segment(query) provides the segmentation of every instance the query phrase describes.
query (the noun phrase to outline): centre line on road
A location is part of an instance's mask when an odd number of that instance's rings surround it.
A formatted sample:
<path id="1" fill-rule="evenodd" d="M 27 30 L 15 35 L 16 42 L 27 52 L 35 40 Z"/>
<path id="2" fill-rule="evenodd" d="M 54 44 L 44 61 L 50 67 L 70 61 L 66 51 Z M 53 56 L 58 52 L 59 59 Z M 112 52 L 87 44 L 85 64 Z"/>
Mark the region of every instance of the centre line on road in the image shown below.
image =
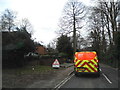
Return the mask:
<path id="1" fill-rule="evenodd" d="M 62 81 L 56 86 L 55 85 L 55 90 L 57 90 L 62 86 L 75 75 L 73 73 L 72 75 L 66 78 Z"/>
<path id="2" fill-rule="evenodd" d="M 103 73 L 102 74 L 111 85 L 112 83 L 108 77 Z"/>
<path id="3" fill-rule="evenodd" d="M 62 86 L 69 80 L 73 77 L 71 76 L 74 76 L 74 74 L 73 74 L 65 80 L 58 88 L 58 89 Z"/>
<path id="4" fill-rule="evenodd" d="M 100 72 L 102 72 L 101 67 L 100 70 L 99 68 Z"/>
<path id="5" fill-rule="evenodd" d="M 75 72 L 73 71 L 69 73 L 68 76 L 69 76 Z"/>

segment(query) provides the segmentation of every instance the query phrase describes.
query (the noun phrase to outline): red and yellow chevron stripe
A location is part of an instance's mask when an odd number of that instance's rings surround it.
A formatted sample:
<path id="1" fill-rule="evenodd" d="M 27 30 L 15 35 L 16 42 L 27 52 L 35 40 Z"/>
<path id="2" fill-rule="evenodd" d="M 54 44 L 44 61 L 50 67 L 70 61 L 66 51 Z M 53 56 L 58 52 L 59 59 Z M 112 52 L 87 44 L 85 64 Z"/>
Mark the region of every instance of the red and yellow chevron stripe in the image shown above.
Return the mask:
<path id="1" fill-rule="evenodd" d="M 76 71 L 81 72 L 97 72 L 98 70 L 97 71 L 98 66 L 96 61 L 94 60 L 77 60 L 76 64 L 75 62 L 75 66 L 76 68 L 77 66 Z M 84 71 L 80 70 L 77 69 L 81 67 L 85 69 Z"/>

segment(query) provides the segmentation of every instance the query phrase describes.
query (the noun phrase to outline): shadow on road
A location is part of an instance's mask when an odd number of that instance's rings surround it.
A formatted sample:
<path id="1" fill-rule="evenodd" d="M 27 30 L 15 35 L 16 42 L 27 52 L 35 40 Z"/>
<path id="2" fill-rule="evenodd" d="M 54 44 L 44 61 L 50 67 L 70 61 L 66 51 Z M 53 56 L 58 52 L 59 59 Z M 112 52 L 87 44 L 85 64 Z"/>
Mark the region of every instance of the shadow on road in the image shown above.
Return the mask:
<path id="1" fill-rule="evenodd" d="M 99 76 L 95 74 L 80 74 L 76 77 L 82 78 L 80 77 L 85 78 L 98 78 L 102 75 Z"/>

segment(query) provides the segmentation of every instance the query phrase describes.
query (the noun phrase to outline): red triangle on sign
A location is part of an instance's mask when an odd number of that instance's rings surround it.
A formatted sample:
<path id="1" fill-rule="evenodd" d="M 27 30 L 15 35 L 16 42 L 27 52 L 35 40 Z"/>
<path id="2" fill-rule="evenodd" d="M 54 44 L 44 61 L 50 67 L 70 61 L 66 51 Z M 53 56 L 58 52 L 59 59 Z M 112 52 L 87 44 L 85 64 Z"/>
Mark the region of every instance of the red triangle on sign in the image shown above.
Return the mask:
<path id="1" fill-rule="evenodd" d="M 59 61 L 56 59 L 53 63 L 53 65 L 60 65 Z"/>

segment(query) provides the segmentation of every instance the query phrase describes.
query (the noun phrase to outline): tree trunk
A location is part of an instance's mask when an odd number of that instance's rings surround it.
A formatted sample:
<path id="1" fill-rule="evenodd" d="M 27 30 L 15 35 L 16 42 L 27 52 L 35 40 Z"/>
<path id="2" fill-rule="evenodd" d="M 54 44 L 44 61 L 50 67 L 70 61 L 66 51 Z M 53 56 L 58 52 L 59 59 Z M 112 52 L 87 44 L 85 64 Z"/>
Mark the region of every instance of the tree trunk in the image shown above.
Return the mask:
<path id="1" fill-rule="evenodd" d="M 73 17 L 73 44 L 74 52 L 73 53 L 77 52 L 76 51 L 76 31 L 75 18 L 75 14 Z M 73 10 L 73 12 L 74 12 L 74 11 Z"/>
<path id="2" fill-rule="evenodd" d="M 112 45 L 112 41 L 110 29 L 109 21 L 108 16 L 106 16 L 107 18 L 107 26 L 106 26 L 108 31 L 108 35 L 110 44 L 111 47 Z"/>

